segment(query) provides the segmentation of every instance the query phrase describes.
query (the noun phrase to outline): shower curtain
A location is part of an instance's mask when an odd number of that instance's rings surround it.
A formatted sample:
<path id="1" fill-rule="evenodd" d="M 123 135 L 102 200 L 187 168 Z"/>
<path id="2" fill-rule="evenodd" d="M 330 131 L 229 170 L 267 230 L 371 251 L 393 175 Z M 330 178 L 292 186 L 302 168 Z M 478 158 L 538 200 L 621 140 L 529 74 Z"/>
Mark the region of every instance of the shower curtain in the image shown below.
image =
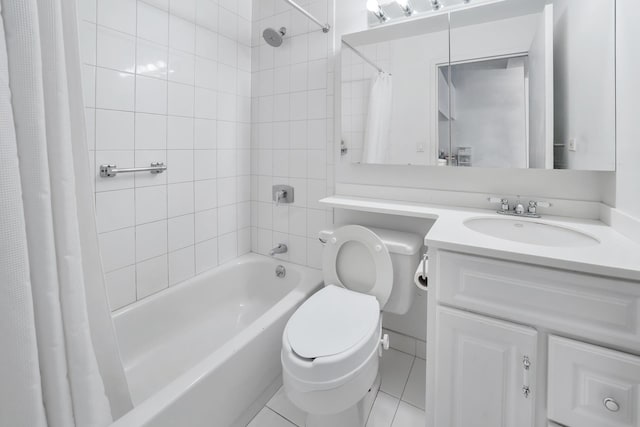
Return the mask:
<path id="1" fill-rule="evenodd" d="M 46 426 L 105 426 L 132 407 L 119 355 L 107 301 L 98 247 L 84 123 L 75 0 L 0 0 L 0 426 Z"/>
<path id="2" fill-rule="evenodd" d="M 370 95 L 366 124 L 363 150 L 362 163 L 375 164 L 385 163 L 388 159 L 390 123 L 391 119 L 392 99 L 392 76 L 384 72 L 379 72 L 373 79 Z"/>

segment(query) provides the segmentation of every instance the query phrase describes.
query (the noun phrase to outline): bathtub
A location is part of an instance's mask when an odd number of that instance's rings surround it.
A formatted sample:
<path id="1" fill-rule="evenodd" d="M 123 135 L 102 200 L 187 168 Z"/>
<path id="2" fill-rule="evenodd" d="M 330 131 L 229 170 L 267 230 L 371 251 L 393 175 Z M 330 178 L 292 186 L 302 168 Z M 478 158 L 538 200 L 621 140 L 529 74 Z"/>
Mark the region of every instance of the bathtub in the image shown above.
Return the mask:
<path id="1" fill-rule="evenodd" d="M 204 426 L 211 427 L 244 426 L 260 409 L 281 384 L 281 338 L 286 322 L 299 305 L 322 285 L 321 271 L 291 264 L 255 254 L 248 254 L 200 275 L 186 282 L 114 312 L 114 320 L 125 371 L 135 408 L 114 423 L 112 427 L 147 426 L 169 427 L 184 426 L 193 427 Z M 275 272 L 278 265 L 286 267 L 286 276 L 278 279 Z"/>

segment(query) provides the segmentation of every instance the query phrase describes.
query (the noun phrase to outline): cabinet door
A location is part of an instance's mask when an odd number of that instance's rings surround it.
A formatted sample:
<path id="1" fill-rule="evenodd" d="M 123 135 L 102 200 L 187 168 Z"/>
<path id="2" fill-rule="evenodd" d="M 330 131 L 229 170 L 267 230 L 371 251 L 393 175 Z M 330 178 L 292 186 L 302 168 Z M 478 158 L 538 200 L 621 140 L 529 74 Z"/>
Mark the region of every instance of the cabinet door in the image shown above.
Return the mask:
<path id="1" fill-rule="evenodd" d="M 536 394 L 536 365 L 537 333 L 535 329 L 444 307 L 437 307 L 438 336 L 437 340 L 435 426 L 466 427 L 528 427 L 534 425 L 534 405 Z"/>
<path id="2" fill-rule="evenodd" d="M 640 357 L 601 347 L 551 335 L 549 339 L 548 417 L 566 426 L 579 427 L 640 427 L 640 415 L 638 409 L 640 405 Z"/>

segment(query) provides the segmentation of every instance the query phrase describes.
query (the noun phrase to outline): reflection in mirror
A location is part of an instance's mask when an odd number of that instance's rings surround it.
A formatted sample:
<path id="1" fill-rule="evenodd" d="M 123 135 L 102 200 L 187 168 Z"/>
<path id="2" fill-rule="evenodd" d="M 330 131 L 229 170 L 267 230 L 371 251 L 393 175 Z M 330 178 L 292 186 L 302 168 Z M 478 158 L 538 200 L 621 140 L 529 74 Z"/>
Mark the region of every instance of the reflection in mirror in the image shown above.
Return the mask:
<path id="1" fill-rule="evenodd" d="M 368 32 L 345 36 L 341 55 L 342 69 L 342 137 L 346 151 L 344 159 L 354 163 L 437 165 L 438 102 L 437 97 L 438 66 L 448 65 L 448 16 L 441 15 L 421 24 L 406 27 L 400 32 L 389 31 L 386 27 Z"/>
<path id="2" fill-rule="evenodd" d="M 452 12 L 450 16 L 451 34 L 451 88 L 452 108 L 450 165 L 478 167 L 610 170 L 615 169 L 615 43 L 614 0 L 513 0 Z"/>
<path id="3" fill-rule="evenodd" d="M 342 127 L 346 162 L 500 168 L 531 168 L 595 170 L 615 170 L 615 0 L 505 0 L 482 4 L 388 27 L 382 27 L 344 37 L 361 55 L 350 49 L 342 49 Z"/>

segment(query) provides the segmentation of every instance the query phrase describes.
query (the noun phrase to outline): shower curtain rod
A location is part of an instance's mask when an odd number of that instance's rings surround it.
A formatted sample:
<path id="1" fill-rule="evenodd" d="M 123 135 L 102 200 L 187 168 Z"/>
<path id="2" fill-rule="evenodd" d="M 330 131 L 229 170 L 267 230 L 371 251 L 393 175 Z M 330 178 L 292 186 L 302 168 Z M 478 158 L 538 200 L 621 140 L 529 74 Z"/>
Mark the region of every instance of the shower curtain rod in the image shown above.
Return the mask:
<path id="1" fill-rule="evenodd" d="M 343 40 L 342 39 L 342 43 L 350 49 L 357 55 L 381 73 L 384 73 L 390 75 L 392 74 L 388 73 L 371 60 L 368 58 L 358 50 L 347 42 Z"/>
<path id="2" fill-rule="evenodd" d="M 331 28 L 329 24 L 324 24 L 317 19 L 304 9 L 292 0 L 285 0 L 285 1 L 319 26 L 321 27 L 324 33 L 328 33 L 330 29 Z"/>

